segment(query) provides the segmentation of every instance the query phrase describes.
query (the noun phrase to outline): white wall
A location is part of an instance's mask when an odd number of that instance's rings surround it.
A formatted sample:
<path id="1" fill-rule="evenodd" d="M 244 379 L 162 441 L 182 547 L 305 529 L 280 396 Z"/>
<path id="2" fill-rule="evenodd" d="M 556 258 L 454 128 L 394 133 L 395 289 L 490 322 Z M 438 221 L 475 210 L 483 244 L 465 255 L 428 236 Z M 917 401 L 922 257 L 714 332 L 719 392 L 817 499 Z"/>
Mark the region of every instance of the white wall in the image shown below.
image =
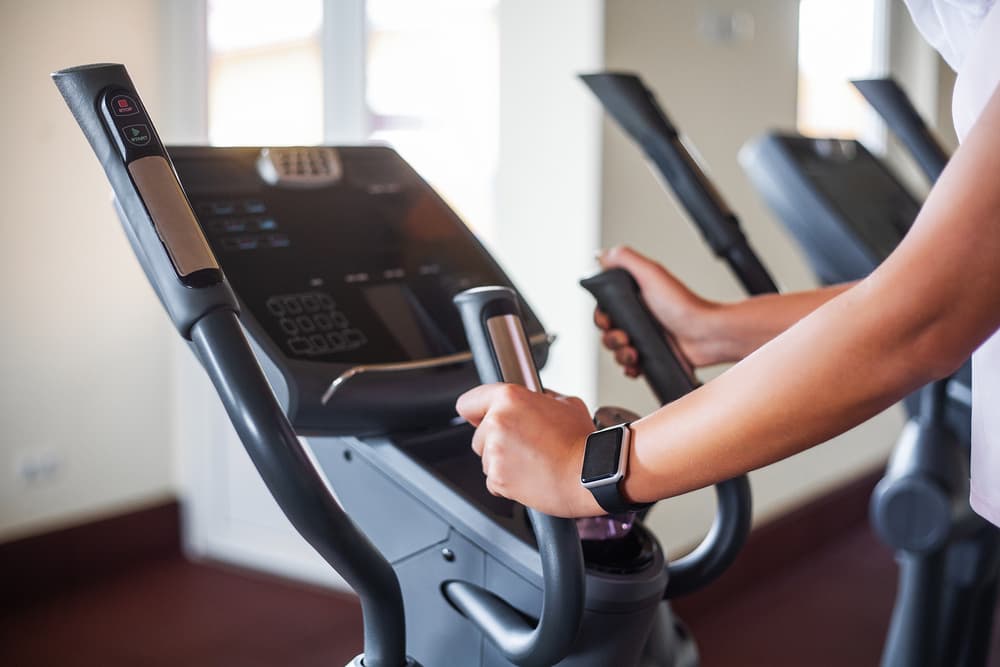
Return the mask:
<path id="1" fill-rule="evenodd" d="M 497 189 L 497 230 L 494 250 L 549 332 L 559 335 L 543 374 L 543 382 L 552 389 L 584 398 L 591 405 L 596 398 L 596 342 L 590 322 L 593 300 L 576 282 L 594 270 L 594 253 L 599 244 L 600 114 L 576 74 L 598 69 L 602 61 L 603 7 L 602 0 L 502 0 L 499 5 L 500 43 L 500 142 Z"/>
<path id="2" fill-rule="evenodd" d="M 47 0 L 33 3 L 4 0 L 0 6 L 0 81 L 5 89 L 0 141 L 9 156 L 0 163 L 0 282 L 3 286 L 0 358 L 0 541 L 165 498 L 174 492 L 167 351 L 168 323 L 140 271 L 110 206 L 110 188 L 83 136 L 48 76 L 61 67 L 100 61 L 125 62 L 154 115 L 159 107 L 158 3 L 152 0 Z M 19 471 L 30 460 L 39 460 L 45 470 L 33 484 L 26 481 Z"/>
<path id="3" fill-rule="evenodd" d="M 607 0 L 605 46 L 607 68 L 640 71 L 680 129 L 687 134 L 709 166 L 725 197 L 741 217 L 748 236 L 784 290 L 813 287 L 814 281 L 799 252 L 757 198 L 735 159 L 742 142 L 770 127 L 794 129 L 797 75 L 797 0 L 716 0 L 710 6 L 696 0 Z M 650 172 L 636 147 L 615 127 L 606 122 L 603 141 L 602 244 L 628 243 L 656 257 L 702 295 L 722 300 L 739 299 L 743 293 L 724 265 L 716 261 L 683 215 Z M 777 514 L 879 463 L 890 450 L 901 424 L 900 412 L 896 408 L 832 442 L 752 474 L 756 519 Z M 701 536 L 712 518 L 711 493 L 700 492 L 659 504 L 651 520 L 662 540 L 670 547 L 685 546 Z M 601 355 L 599 367 L 600 401 L 652 410 L 655 406 L 644 384 L 624 378 L 606 353 Z M 752 40 L 721 43 L 706 39 L 699 27 L 708 13 L 745 12 L 753 16 L 755 30 Z"/>

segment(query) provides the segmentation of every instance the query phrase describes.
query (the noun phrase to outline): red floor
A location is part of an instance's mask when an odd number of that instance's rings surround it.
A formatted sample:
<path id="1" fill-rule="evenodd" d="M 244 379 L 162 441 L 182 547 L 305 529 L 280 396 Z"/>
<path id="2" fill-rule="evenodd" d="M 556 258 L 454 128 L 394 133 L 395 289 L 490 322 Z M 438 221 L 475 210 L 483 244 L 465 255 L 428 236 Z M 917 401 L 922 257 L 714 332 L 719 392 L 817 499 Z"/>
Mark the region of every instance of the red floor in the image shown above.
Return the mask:
<path id="1" fill-rule="evenodd" d="M 359 649 L 361 635 L 360 610 L 353 598 L 211 565 L 188 563 L 178 558 L 154 561 L 49 599 L 6 611 L 0 618 L 0 666 L 53 666 L 242 666 L 334 667 L 345 664 Z M 709 612 L 686 616 L 701 647 L 704 667 L 757 666 L 835 667 L 877 665 L 895 585 L 893 562 L 864 527 L 821 553 L 750 589 Z M 1000 667 L 997 633 L 992 665 Z"/>

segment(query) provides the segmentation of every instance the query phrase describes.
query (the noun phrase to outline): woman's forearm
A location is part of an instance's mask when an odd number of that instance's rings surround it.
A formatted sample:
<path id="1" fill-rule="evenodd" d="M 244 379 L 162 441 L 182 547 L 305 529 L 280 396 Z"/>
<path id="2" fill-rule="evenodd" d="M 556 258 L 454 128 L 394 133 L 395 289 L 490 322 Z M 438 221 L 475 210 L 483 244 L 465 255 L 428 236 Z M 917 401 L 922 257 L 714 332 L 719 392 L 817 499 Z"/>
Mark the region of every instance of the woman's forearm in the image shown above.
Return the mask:
<path id="1" fill-rule="evenodd" d="M 801 292 L 760 295 L 730 304 L 716 304 L 708 316 L 710 333 L 705 336 L 704 345 L 714 348 L 704 351 L 704 357 L 724 362 L 733 362 L 741 360 L 827 302 L 850 288 L 856 283 L 845 283 Z"/>
<path id="2" fill-rule="evenodd" d="M 837 297 L 703 387 L 633 424 L 634 441 L 624 493 L 634 501 L 652 501 L 704 487 L 780 460 L 827 439 L 875 415 L 931 378 L 907 361 L 913 347 L 900 339 L 871 305 L 879 299 L 866 284 Z"/>

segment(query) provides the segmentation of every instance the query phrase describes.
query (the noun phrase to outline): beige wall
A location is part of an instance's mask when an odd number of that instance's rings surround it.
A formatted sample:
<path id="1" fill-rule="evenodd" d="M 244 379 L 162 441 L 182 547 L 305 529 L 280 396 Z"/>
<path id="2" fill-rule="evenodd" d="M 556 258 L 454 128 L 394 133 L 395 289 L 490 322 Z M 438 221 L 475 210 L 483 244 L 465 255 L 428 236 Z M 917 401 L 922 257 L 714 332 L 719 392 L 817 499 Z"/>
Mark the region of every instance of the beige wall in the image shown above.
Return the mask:
<path id="1" fill-rule="evenodd" d="M 157 23 L 159 4 L 153 0 L 110 0 L 21 2 L 4 0 L 0 7 L 0 80 L 5 90 L 0 142 L 8 157 L 0 163 L 0 282 L 2 291 L 2 344 L 0 348 L 0 540 L 163 498 L 175 489 L 170 437 L 168 325 L 127 244 L 111 208 L 109 186 L 92 153 L 48 76 L 54 69 L 88 62 L 126 62 L 154 116 L 159 104 Z M 35 460 L 43 470 L 33 483 L 23 478 L 23 468 Z"/>
<path id="2" fill-rule="evenodd" d="M 795 128 L 797 65 L 797 0 L 718 0 L 708 5 L 697 0 L 606 0 L 606 67 L 640 72 L 678 126 L 696 146 L 727 199 L 741 217 L 746 232 L 784 290 L 810 288 L 815 282 L 798 251 L 758 200 L 736 160 L 737 152 L 745 140 L 770 127 Z M 606 122 L 603 141 L 602 241 L 605 246 L 626 242 L 655 256 L 701 294 L 718 299 L 737 299 L 742 293 L 724 265 L 717 262 L 646 166 L 638 150 L 612 125 Z M 773 515 L 879 463 L 887 455 L 901 425 L 900 413 L 895 409 L 833 442 L 752 474 L 757 518 Z M 653 523 L 664 542 L 673 547 L 688 544 L 703 533 L 711 518 L 711 495 L 703 492 L 661 503 L 654 512 Z M 652 410 L 654 405 L 644 384 L 623 378 L 607 355 L 600 355 L 599 380 L 601 401 Z M 724 43 L 709 41 L 699 29 L 709 8 L 716 12 L 739 11 L 752 15 L 755 28 L 752 40 Z"/>

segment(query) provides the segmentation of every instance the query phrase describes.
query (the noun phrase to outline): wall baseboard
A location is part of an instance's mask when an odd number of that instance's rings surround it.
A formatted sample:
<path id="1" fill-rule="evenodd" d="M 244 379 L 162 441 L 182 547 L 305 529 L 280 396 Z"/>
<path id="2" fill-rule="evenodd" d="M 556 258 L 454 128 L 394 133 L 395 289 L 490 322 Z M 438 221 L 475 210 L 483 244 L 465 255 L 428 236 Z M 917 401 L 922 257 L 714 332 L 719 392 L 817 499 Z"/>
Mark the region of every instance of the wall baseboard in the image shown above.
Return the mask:
<path id="1" fill-rule="evenodd" d="M 753 586 L 834 543 L 845 535 L 867 524 L 869 500 L 875 486 L 884 474 L 884 466 L 880 466 L 853 479 L 812 500 L 754 528 L 744 548 L 732 566 L 714 582 L 697 592 L 671 602 L 680 616 L 700 614 L 724 604 Z"/>
<path id="2" fill-rule="evenodd" d="M 181 555 L 180 524 L 180 509 L 177 500 L 103 519 L 0 544 L 0 607 L 9 608 L 65 591 L 96 579 L 117 573 L 153 559 L 176 557 Z"/>
<path id="3" fill-rule="evenodd" d="M 154 559 L 181 557 L 180 510 L 177 500 L 101 520 L 0 544 L 0 608 L 11 608 L 126 570 Z M 718 605 L 829 545 L 866 522 L 869 498 L 884 469 L 878 468 L 858 477 L 837 488 L 754 529 L 742 553 L 728 571 L 705 589 L 673 602 L 680 615 L 702 613 Z"/>

